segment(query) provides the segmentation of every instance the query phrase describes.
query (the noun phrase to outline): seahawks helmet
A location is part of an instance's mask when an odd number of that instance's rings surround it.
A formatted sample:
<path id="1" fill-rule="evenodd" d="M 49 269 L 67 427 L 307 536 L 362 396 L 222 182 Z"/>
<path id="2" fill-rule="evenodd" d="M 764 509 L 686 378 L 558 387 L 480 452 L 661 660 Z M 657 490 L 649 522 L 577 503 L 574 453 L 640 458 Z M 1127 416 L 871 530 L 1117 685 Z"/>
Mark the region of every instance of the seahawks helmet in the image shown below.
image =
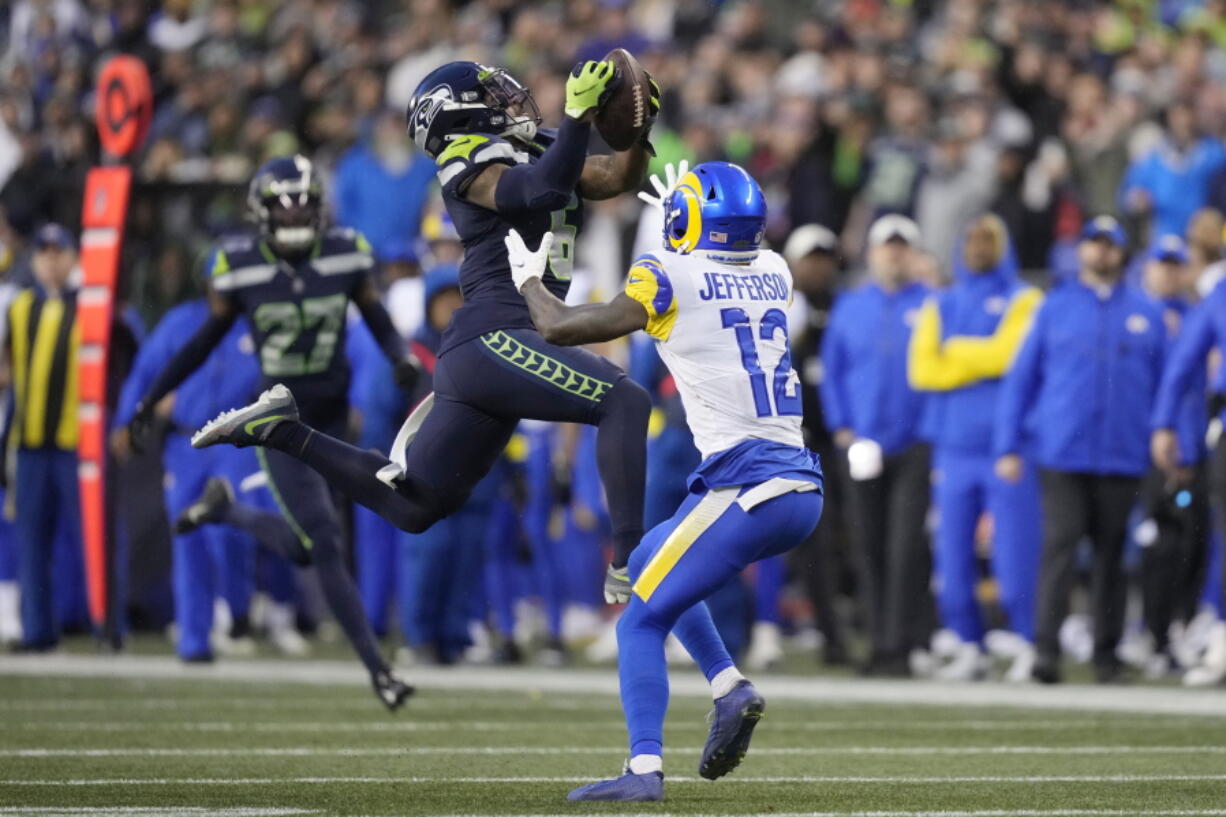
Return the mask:
<path id="1" fill-rule="evenodd" d="M 427 75 L 417 87 L 406 111 L 409 133 L 420 149 L 434 159 L 454 137 L 472 133 L 485 133 L 528 141 L 534 137 L 541 120 L 540 112 L 529 90 L 502 68 L 490 68 L 471 61 L 457 61 L 443 65 Z"/>
<path id="2" fill-rule="evenodd" d="M 304 253 L 314 245 L 322 229 L 322 185 L 311 161 L 302 155 L 271 159 L 259 168 L 249 186 L 247 203 L 251 217 L 257 224 L 262 236 L 277 253 L 288 255 Z"/>
<path id="3" fill-rule="evenodd" d="M 713 161 L 699 164 L 683 177 L 664 202 L 664 236 L 666 249 L 682 254 L 698 253 L 719 262 L 744 263 L 756 258 L 763 237 L 767 212 L 766 200 L 759 184 L 742 168 L 729 162 Z"/>

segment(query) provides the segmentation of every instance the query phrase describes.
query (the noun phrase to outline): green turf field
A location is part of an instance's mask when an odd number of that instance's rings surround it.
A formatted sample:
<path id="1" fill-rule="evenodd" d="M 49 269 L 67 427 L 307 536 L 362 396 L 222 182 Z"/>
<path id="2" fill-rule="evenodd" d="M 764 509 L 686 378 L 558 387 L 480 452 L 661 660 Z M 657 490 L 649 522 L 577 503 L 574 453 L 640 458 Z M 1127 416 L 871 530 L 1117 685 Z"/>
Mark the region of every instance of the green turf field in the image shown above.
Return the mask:
<path id="1" fill-rule="evenodd" d="M 505 673 L 514 689 L 462 689 L 465 672 L 434 672 L 407 710 L 390 717 L 358 683 L 274 683 L 238 680 L 99 678 L 5 673 L 22 659 L 0 657 L 0 814 L 248 815 L 671 814 L 870 814 L 882 817 L 991 817 L 1009 815 L 1226 815 L 1226 691 L 1220 690 L 1221 714 L 1153 714 L 1010 707 L 804 701 L 804 679 L 761 678 L 769 707 L 747 760 L 733 775 L 717 782 L 700 780 L 695 771 L 708 705 L 696 694 L 675 696 L 666 732 L 666 802 L 662 804 L 567 804 L 564 794 L 575 785 L 618 772 L 625 750 L 616 696 L 594 672 L 572 673 L 568 677 L 601 681 L 591 692 L 544 692 L 533 688 L 534 674 Z M 1177 703 L 1182 690 L 1149 690 L 1164 696 Z M 771 700 L 772 683 L 793 693 Z M 295 663 L 281 662 L 286 678 L 300 671 Z M 164 674 L 179 672 L 167 659 Z"/>

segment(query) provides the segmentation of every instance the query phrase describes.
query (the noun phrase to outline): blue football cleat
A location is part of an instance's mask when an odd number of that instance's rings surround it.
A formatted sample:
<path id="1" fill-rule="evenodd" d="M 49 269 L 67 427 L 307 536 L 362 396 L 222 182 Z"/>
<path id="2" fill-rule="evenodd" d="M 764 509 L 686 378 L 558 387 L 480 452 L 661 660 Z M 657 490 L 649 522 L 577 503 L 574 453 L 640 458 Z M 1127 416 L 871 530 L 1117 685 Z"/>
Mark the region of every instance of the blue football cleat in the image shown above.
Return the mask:
<path id="1" fill-rule="evenodd" d="M 703 778 L 714 780 L 730 772 L 738 766 L 745 757 L 754 728 L 763 715 L 766 703 L 748 680 L 741 680 L 730 693 L 714 701 L 714 708 L 710 732 L 699 764 L 699 773 Z"/>
<path id="2" fill-rule="evenodd" d="M 618 778 L 600 781 L 574 789 L 567 796 L 568 801 L 610 801 L 633 802 L 657 802 L 663 800 L 663 774 L 659 772 L 651 772 L 644 774 L 635 774 L 628 771 Z"/>
<path id="3" fill-rule="evenodd" d="M 223 412 L 195 433 L 190 442 L 194 448 L 203 448 L 219 444 L 228 444 L 240 447 L 264 444 L 275 425 L 287 421 L 296 421 L 299 415 L 292 393 L 283 384 L 277 384 L 262 393 L 256 401 L 244 407 Z"/>

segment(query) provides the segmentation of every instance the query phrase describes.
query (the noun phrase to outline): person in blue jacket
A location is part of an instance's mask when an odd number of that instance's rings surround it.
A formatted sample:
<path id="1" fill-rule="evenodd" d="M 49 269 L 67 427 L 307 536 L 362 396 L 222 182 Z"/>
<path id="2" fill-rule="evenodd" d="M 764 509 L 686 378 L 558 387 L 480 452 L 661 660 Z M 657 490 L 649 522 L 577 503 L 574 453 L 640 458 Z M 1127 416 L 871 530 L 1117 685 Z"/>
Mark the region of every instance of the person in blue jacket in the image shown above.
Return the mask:
<path id="1" fill-rule="evenodd" d="M 1212 191 L 1211 183 L 1220 169 L 1226 167 L 1226 150 L 1221 141 L 1210 135 L 1198 133 L 1196 109 L 1189 102 L 1177 102 L 1167 109 L 1165 115 L 1165 138 L 1156 146 L 1129 166 L 1120 187 L 1120 205 L 1124 213 L 1135 216 L 1147 216 L 1152 219 L 1152 235 L 1184 234 L 1194 214 L 1209 202 Z"/>
<path id="2" fill-rule="evenodd" d="M 1002 388 L 995 432 L 996 470 L 1001 479 L 1015 483 L 1023 477 L 1027 427 L 1032 429 L 1034 463 L 1039 467 L 1043 515 L 1043 540 L 1037 608 L 1035 680 L 1051 684 L 1061 681 L 1059 630 L 1069 608 L 1078 542 L 1087 535 L 1092 542 L 1091 599 L 1093 613 L 1095 678 L 1102 684 L 1120 680 L 1121 667 L 1115 651 L 1123 628 L 1126 587 L 1121 564 L 1129 514 L 1138 497 L 1140 480 L 1149 467 L 1148 434 L 1153 398 L 1161 378 L 1167 334 L 1161 313 L 1143 291 L 1122 281 L 1127 242 L 1122 228 L 1114 217 L 1101 215 L 1084 225 L 1078 250 L 1081 267 L 1078 277 L 1056 287 L 1046 298 Z"/>
<path id="3" fill-rule="evenodd" d="M 1209 360 L 1213 348 L 1226 348 L 1226 283 L 1219 283 L 1200 304 L 1186 313 L 1180 331 L 1171 349 L 1155 402 L 1152 420 L 1151 452 L 1154 462 L 1165 475 L 1176 478 L 1198 459 L 1203 444 L 1205 425 L 1200 425 L 1200 435 L 1194 433 L 1193 421 L 1189 421 L 1195 407 L 1205 407 L 1207 393 L 1213 416 L 1208 421 L 1213 452 L 1208 465 L 1209 494 L 1218 529 L 1222 529 L 1226 507 L 1226 445 L 1221 442 L 1220 428 L 1226 421 L 1226 366 L 1218 366 L 1206 385 Z M 1206 654 L 1206 664 L 1191 669 L 1183 681 L 1196 686 L 1217 684 L 1226 678 L 1226 624 L 1219 623 L 1213 636 L 1214 644 Z M 1214 600 L 1226 609 L 1226 597 Z"/>
<path id="4" fill-rule="evenodd" d="M 1138 528 L 1136 537 L 1141 548 L 1140 578 L 1145 626 L 1152 639 L 1153 652 L 1146 674 L 1159 677 L 1170 672 L 1174 662 L 1170 654 L 1169 631 L 1173 620 L 1187 624 L 1196 614 L 1207 561 L 1209 518 L 1207 482 L 1204 462 L 1206 458 L 1205 431 L 1208 424 L 1206 400 L 1206 368 L 1203 364 L 1195 369 L 1189 391 L 1181 398 L 1173 421 L 1181 454 L 1174 469 L 1152 468 L 1146 481 L 1144 507 L 1147 519 Z M 1160 236 L 1146 255 L 1142 283 L 1164 316 L 1170 350 L 1175 346 L 1195 299 L 1195 281 L 1188 271 L 1189 256 L 1183 239 L 1176 235 Z"/>
<path id="5" fill-rule="evenodd" d="M 953 259 L 954 285 L 926 303 L 910 341 L 908 375 L 913 388 L 929 393 L 934 447 L 933 500 L 937 513 L 934 549 L 938 602 L 943 624 L 957 634 L 964 644 L 937 676 L 959 680 L 982 678 L 988 663 L 982 649 L 984 628 L 975 590 L 979 574 L 974 542 L 980 518 L 985 511 L 992 515 L 994 536 L 992 558 L 994 572 L 1001 589 L 1001 601 L 1012 629 L 1029 643 L 1033 640 L 1034 594 L 1039 558 L 1039 503 L 1037 475 L 1029 464 L 1018 482 L 1007 482 L 994 475 L 992 452 L 993 425 L 1002 377 L 1008 371 L 1042 300 L 1041 292 L 1018 279 L 1018 265 L 1002 219 L 990 213 L 971 222 Z M 1007 677 L 1011 680 L 1029 680 L 1034 651 L 1028 650 L 1018 656 Z"/>
<path id="6" fill-rule="evenodd" d="M 919 230 L 913 221 L 897 214 L 879 218 L 869 230 L 869 281 L 836 299 L 821 352 L 825 375 L 820 387 L 825 420 L 838 448 L 847 453 L 852 486 L 852 526 L 860 568 L 859 590 L 871 644 L 867 674 L 909 675 L 909 653 L 927 642 L 922 623 L 928 588 L 925 519 L 928 507 L 929 453 L 919 434 L 925 399 L 909 385 L 907 373 L 907 352 L 912 330 L 929 289 L 909 278 L 910 253 L 920 242 Z"/>
<path id="7" fill-rule="evenodd" d="M 246 321 L 237 321 L 204 364 L 172 394 L 158 412 L 169 423 L 163 451 L 166 509 L 178 532 L 173 539 L 172 585 L 178 634 L 177 653 L 184 662 L 212 661 L 211 634 L 215 596 L 224 596 L 230 604 L 236 623 L 231 636 L 246 637 L 246 614 L 252 588 L 254 562 L 249 540 L 235 539 L 233 530 L 202 523 L 224 520 L 255 535 L 258 540 L 282 552 L 293 549 L 297 541 L 287 523 L 276 513 L 233 502 L 233 487 L 256 469 L 248 457 L 236 457 L 227 452 L 199 451 L 190 446 L 190 434 L 219 411 L 245 404 L 258 387 L 259 370 Z M 141 348 L 120 395 L 111 446 L 122 459 L 130 450 L 127 428 L 146 389 L 170 359 L 204 323 L 208 314 L 208 303 L 200 297 L 170 309 Z M 193 515 L 184 513 L 194 506 L 198 509 Z"/>
<path id="8" fill-rule="evenodd" d="M 405 129 L 402 113 L 388 108 L 377 115 L 370 138 L 356 145 L 342 155 L 336 167 L 333 205 L 336 223 L 362 232 L 374 247 L 382 251 L 392 243 L 406 239 L 413 240 L 418 236 L 430 186 L 434 181 L 436 168 L 432 160 L 416 150 Z"/>

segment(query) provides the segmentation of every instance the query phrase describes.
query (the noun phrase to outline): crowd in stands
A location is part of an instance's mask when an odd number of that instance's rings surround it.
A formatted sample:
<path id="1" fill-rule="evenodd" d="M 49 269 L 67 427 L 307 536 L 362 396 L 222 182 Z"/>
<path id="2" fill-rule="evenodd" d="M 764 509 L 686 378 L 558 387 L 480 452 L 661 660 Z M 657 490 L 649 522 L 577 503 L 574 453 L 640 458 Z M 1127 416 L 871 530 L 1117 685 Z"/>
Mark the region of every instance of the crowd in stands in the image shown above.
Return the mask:
<path id="1" fill-rule="evenodd" d="M 13 0 L 0 14 L 0 250 L 4 301 L 43 279 L 76 245 L 85 172 L 101 160 L 92 121 L 95 70 L 112 53 L 137 54 L 150 68 L 157 103 L 149 136 L 133 162 L 136 178 L 120 289 L 125 327 L 138 342 L 179 302 L 200 296 L 203 253 L 220 235 L 243 228 L 245 182 L 265 158 L 302 152 L 323 169 L 331 219 L 369 237 L 397 329 L 427 346 L 457 303 L 456 267 L 464 251 L 438 199 L 433 163 L 409 142 L 402 119 L 412 91 L 429 69 L 458 58 L 506 67 L 532 90 L 549 127 L 561 117 L 564 78 L 574 63 L 625 46 L 663 88 L 653 171 L 675 160 L 741 163 L 763 186 L 771 208 L 766 239 L 792 263 L 798 297 L 790 319 L 794 365 L 803 379 L 806 437 L 827 468 L 826 514 L 813 540 L 788 558 L 768 561 L 712 601 L 724 638 L 760 665 L 780 661 L 785 634 L 820 649 L 830 665 L 856 660 L 868 674 L 974 679 L 1000 670 L 1012 679 L 1061 680 L 1061 653 L 1092 663 L 1097 681 L 1119 681 L 1123 661 L 1155 677 L 1183 669 L 1190 684 L 1226 678 L 1218 515 L 1226 504 L 1226 446 L 1220 446 L 1219 344 L 1226 336 L 1221 289 L 1226 170 L 1226 4 L 1219 0 L 815 2 L 776 0 L 468 0 Z M 351 524 L 354 567 L 376 631 L 400 633 L 420 658 L 518 660 L 534 620 L 548 661 L 602 632 L 601 563 L 606 521 L 587 430 L 526 425 L 463 519 L 432 535 L 403 535 L 359 511 Z M 218 643 L 246 645 L 257 587 L 289 652 L 306 647 L 287 633 L 312 626 L 311 584 L 234 537 L 204 541 L 231 624 Z M 645 341 L 603 349 L 653 392 L 658 407 L 649 454 L 648 525 L 670 512 L 696 457 L 669 379 Z M 576 299 L 613 295 L 635 253 L 656 243 L 658 227 L 632 196 L 594 204 L 578 244 Z M 167 527 L 129 507 L 130 606 L 137 625 L 168 622 Z M 354 342 L 353 439 L 386 449 L 406 406 L 378 389 L 389 378 Z M 33 546 L 0 522 L 0 640 L 18 640 L 15 582 Z M 70 529 L 54 535 L 57 622 L 85 625 Z M 128 496 L 160 491 L 145 468 L 118 465 Z M 10 456 L 8 491 L 22 489 Z"/>

